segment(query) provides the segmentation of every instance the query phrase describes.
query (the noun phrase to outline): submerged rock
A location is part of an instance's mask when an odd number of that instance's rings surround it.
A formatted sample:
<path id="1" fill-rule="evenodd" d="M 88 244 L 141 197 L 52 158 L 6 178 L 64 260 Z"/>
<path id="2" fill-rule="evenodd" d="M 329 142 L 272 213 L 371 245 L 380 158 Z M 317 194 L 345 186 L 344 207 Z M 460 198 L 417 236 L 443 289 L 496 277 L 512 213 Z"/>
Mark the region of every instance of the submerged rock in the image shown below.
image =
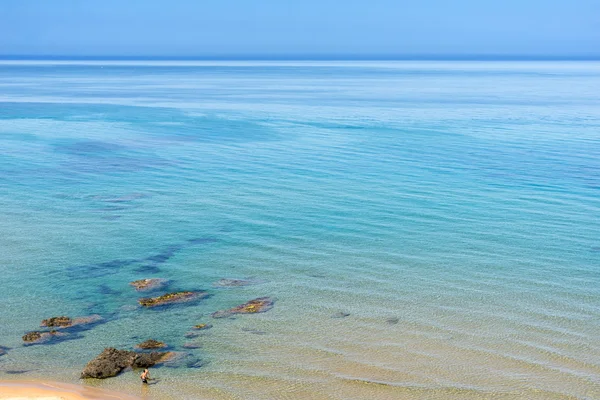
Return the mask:
<path id="1" fill-rule="evenodd" d="M 185 342 L 182 347 L 186 349 L 197 349 L 202 347 L 203 345 L 199 343 L 193 342 Z"/>
<path id="2" fill-rule="evenodd" d="M 0 346 L 0 356 L 2 356 L 6 354 L 9 349 L 9 348 L 4 346 Z"/>
<path id="3" fill-rule="evenodd" d="M 87 364 L 81 374 L 81 378 L 95 378 L 102 379 L 112 377 L 117 375 L 123 370 L 128 367 L 139 368 L 148 368 L 162 362 L 166 361 L 172 354 L 167 352 L 137 353 L 133 351 L 124 350 L 120 350 L 113 348 L 105 348 L 103 352 Z"/>
<path id="4" fill-rule="evenodd" d="M 6 374 L 10 374 L 15 375 L 27 373 L 33 371 L 31 370 L 8 370 L 4 371 Z"/>
<path id="5" fill-rule="evenodd" d="M 198 330 L 206 330 L 212 328 L 213 326 L 212 324 L 202 323 L 194 326 L 193 329 Z"/>
<path id="6" fill-rule="evenodd" d="M 195 338 L 199 336 L 200 336 L 200 334 L 195 332 L 188 332 L 184 334 L 184 337 L 187 338 Z"/>
<path id="7" fill-rule="evenodd" d="M 161 296 L 150 298 L 142 298 L 138 300 L 139 304 L 144 307 L 154 307 L 163 305 L 179 303 L 191 301 L 207 297 L 208 293 L 200 291 L 184 291 L 182 292 L 169 293 Z"/>
<path id="8" fill-rule="evenodd" d="M 151 349 L 162 348 L 169 347 L 163 342 L 161 342 L 153 339 L 149 339 L 137 345 L 136 347 L 140 349 Z"/>
<path id="9" fill-rule="evenodd" d="M 331 316 L 333 318 L 344 318 L 350 316 L 350 313 L 340 311 L 336 313 Z"/>
<path id="10" fill-rule="evenodd" d="M 212 284 L 214 285 L 212 286 L 219 287 L 237 287 L 248 286 L 259 282 L 256 281 L 243 279 L 232 279 L 224 278 Z"/>
<path id="11" fill-rule="evenodd" d="M 241 305 L 228 310 L 224 310 L 218 311 L 212 314 L 212 318 L 224 318 L 229 317 L 236 314 L 249 314 L 260 313 L 265 312 L 269 310 L 273 307 L 274 302 L 271 298 L 267 297 L 261 297 L 250 301 Z"/>
<path id="12" fill-rule="evenodd" d="M 147 279 L 142 279 L 131 282 L 130 281 L 130 285 L 134 287 L 138 291 L 146 291 L 159 289 L 163 287 L 167 284 L 167 280 L 160 278 L 149 278 Z"/>

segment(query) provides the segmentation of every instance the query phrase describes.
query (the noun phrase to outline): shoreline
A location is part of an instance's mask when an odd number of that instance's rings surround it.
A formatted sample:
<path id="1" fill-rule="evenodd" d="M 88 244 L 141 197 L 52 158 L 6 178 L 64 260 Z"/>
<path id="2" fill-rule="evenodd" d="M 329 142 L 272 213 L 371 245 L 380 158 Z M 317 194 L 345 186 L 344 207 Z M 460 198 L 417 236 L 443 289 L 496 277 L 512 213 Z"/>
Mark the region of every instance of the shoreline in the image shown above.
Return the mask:
<path id="1" fill-rule="evenodd" d="M 12 381 L 0 380 L 0 400 L 32 400 L 37 399 L 42 400 L 100 400 L 104 399 L 123 400 L 140 400 L 140 398 L 122 393 L 107 390 L 83 385 L 69 384 L 57 382 L 29 380 L 18 380 Z"/>

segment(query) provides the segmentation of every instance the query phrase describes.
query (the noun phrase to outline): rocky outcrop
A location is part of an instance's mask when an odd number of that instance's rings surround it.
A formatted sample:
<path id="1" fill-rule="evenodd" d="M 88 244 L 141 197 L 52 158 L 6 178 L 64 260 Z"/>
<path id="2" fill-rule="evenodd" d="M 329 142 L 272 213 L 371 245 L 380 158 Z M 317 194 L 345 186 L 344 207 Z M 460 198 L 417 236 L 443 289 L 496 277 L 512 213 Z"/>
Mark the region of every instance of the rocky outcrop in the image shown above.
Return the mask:
<path id="1" fill-rule="evenodd" d="M 130 285 L 134 287 L 138 291 L 147 291 L 161 289 L 169 282 L 165 279 L 159 278 L 150 278 L 148 279 L 142 279 L 131 282 L 130 281 Z"/>
<path id="2" fill-rule="evenodd" d="M 228 310 L 224 310 L 218 311 L 212 314 L 212 318 L 224 318 L 232 316 L 236 314 L 249 314 L 260 313 L 265 312 L 269 310 L 273 307 L 274 302 L 271 298 L 267 297 L 261 297 L 250 301 L 241 305 Z"/>
<path id="3" fill-rule="evenodd" d="M 48 319 L 44 319 L 41 323 L 42 328 L 43 327 L 67 327 L 72 325 L 73 321 L 70 317 L 64 316 L 60 316 L 58 317 L 53 317 Z"/>
<path id="4" fill-rule="evenodd" d="M 150 298 L 142 298 L 138 300 L 139 304 L 144 307 L 153 307 L 178 303 L 187 302 L 203 298 L 208 296 L 208 293 L 200 291 L 184 291 L 182 292 L 169 293 L 161 296 Z"/>
<path id="5" fill-rule="evenodd" d="M 56 330 L 52 330 L 50 331 L 34 331 L 26 333 L 22 338 L 24 345 L 29 346 L 27 345 L 44 344 L 53 341 L 57 341 L 68 338 L 71 334 L 64 332 L 60 332 Z"/>
<path id="6" fill-rule="evenodd" d="M 93 378 L 102 379 L 115 376 L 128 367 L 139 368 L 148 368 L 169 359 L 171 353 L 165 352 L 139 353 L 132 351 L 124 350 L 120 350 L 113 348 L 106 348 L 102 353 L 88 363 L 81 374 L 81 378 Z"/>
<path id="7" fill-rule="evenodd" d="M 88 316 L 73 318 L 66 316 L 61 316 L 49 318 L 42 321 L 40 326 L 45 327 L 51 327 L 57 329 L 61 329 L 73 327 L 79 327 L 84 329 L 90 325 L 103 321 L 103 318 L 99 315 L 96 314 Z"/>
<path id="8" fill-rule="evenodd" d="M 153 349 L 169 347 L 163 342 L 161 342 L 153 339 L 149 339 L 137 345 L 136 348 L 143 349 Z"/>

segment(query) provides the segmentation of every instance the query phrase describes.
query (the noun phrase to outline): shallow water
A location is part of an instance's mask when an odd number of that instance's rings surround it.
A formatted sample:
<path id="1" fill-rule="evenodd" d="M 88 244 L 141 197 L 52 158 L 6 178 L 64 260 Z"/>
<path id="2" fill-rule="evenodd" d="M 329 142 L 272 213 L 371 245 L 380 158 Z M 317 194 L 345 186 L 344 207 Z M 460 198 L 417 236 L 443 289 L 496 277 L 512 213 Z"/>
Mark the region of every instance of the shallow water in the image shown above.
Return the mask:
<path id="1" fill-rule="evenodd" d="M 0 359 L 0 379 L 44 377 L 74 383 L 86 362 L 108 346 L 127 348 L 149 338 L 165 341 L 175 350 L 189 352 L 188 361 L 202 367 L 154 368 L 159 384 L 143 389 L 134 373 L 87 383 L 156 399 L 470 399 L 600 398 L 600 90 L 600 64 L 590 62 L 264 63 L 5 63 L 0 63 L 0 263 L 1 345 L 11 348 Z M 42 319 L 58 315 L 82 316 L 98 313 L 107 321 L 57 344 L 22 347 L 21 335 L 37 328 Z M 138 308 L 130 281 L 150 277 L 170 279 L 170 290 L 209 290 L 211 298 L 156 310 Z M 277 300 L 271 312 L 212 320 L 210 313 L 266 295 Z M 256 279 L 251 286 L 223 288 L 213 286 L 221 278 Z M 215 325 L 192 340 L 184 337 L 193 325 L 205 322 Z M 186 341 L 201 345 L 199 349 L 183 350 Z"/>

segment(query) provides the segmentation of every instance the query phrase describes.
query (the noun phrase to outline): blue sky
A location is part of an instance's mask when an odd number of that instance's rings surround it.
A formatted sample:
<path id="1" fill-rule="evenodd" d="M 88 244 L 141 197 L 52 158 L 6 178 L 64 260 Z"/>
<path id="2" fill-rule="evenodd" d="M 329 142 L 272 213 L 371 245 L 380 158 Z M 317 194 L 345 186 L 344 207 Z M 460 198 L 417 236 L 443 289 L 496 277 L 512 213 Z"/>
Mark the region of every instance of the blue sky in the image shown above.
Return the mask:
<path id="1" fill-rule="evenodd" d="M 430 55 L 441 54 L 464 55 L 600 55 L 600 0 L 417 0 L 413 1 L 389 0 L 293 0 L 95 0 L 0 0 L 0 55 L 150 56 L 303 55 Z"/>

